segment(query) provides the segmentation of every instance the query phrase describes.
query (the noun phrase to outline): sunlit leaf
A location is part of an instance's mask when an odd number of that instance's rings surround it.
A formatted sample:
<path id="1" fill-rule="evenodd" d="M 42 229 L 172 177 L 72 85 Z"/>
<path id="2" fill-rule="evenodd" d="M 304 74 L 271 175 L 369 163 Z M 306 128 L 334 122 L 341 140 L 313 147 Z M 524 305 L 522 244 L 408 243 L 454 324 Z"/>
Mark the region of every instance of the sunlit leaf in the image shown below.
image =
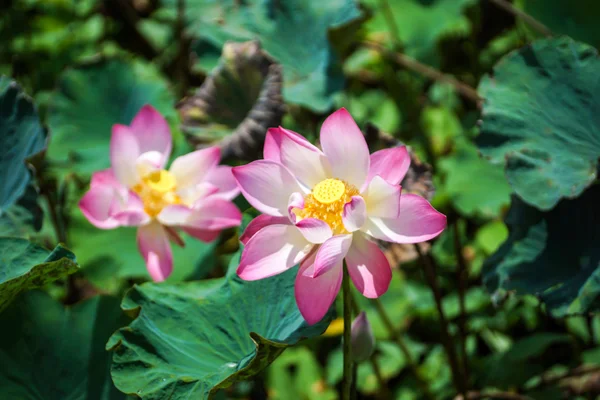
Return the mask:
<path id="1" fill-rule="evenodd" d="M 33 291 L 22 296 L 0 315 L 0 384 L 2 388 L 2 399 L 11 400 L 38 400 L 42 398 L 50 400 L 120 400 L 126 397 L 114 387 L 109 374 L 110 354 L 103 349 L 110 334 L 116 329 L 124 325 L 127 320 L 119 308 L 117 299 L 108 297 L 95 297 L 71 307 L 65 307 L 43 292 Z"/>
<path id="2" fill-rule="evenodd" d="M 147 284 L 135 287 L 129 292 L 122 305 L 125 310 L 139 316 L 129 326 L 120 330 L 112 337 L 107 346 L 114 351 L 112 374 L 115 383 L 122 392 L 135 394 L 143 399 L 174 399 L 209 398 L 219 389 L 230 386 L 233 382 L 251 377 L 267 366 L 287 347 L 296 343 L 302 338 L 317 336 L 325 330 L 331 319 L 332 314 L 316 325 L 308 326 L 297 309 L 294 296 L 294 281 L 297 270 L 294 268 L 284 273 L 261 281 L 245 282 L 234 276 L 208 281 L 191 282 L 177 285 Z M 239 263 L 239 254 L 231 261 L 234 266 Z"/>
<path id="3" fill-rule="evenodd" d="M 392 44 L 396 38 L 396 31 L 405 52 L 410 56 L 414 57 L 424 62 L 436 64 L 439 56 L 437 50 L 438 42 L 447 35 L 464 36 L 470 32 L 471 24 L 464 14 L 464 9 L 477 2 L 473 0 L 396 0 L 390 1 L 365 0 L 361 2 L 372 8 L 375 14 L 373 18 L 366 24 L 369 37 L 373 39 Z"/>
<path id="4" fill-rule="evenodd" d="M 438 164 L 440 169 L 446 176 L 444 184 L 445 191 L 458 211 L 465 216 L 494 217 L 500 216 L 502 210 L 509 205 L 511 190 L 501 168 L 480 157 L 475 146 L 465 139 L 455 141 L 456 151 L 450 156 L 440 160 Z"/>
<path id="5" fill-rule="evenodd" d="M 600 87 L 597 72 L 600 67 L 600 59 L 594 48 L 567 38 L 541 40 L 507 56 L 496 65 L 492 76 L 485 77 L 481 82 L 478 91 L 484 99 L 481 134 L 477 140 L 481 152 L 495 163 L 504 164 L 507 178 L 514 191 L 526 202 L 543 210 L 551 209 L 561 198 L 575 198 L 596 179 L 598 159 L 600 151 Z"/>

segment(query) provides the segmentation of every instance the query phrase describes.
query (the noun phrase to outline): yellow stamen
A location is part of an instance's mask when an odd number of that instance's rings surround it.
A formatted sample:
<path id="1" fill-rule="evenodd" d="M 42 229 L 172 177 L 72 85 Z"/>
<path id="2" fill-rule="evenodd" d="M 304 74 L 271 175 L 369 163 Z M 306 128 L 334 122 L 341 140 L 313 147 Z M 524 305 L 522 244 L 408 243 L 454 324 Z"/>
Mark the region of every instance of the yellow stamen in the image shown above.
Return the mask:
<path id="1" fill-rule="evenodd" d="M 334 235 L 350 233 L 345 228 L 342 221 L 342 217 L 344 205 L 351 201 L 352 196 L 359 195 L 358 189 L 354 186 L 348 183 L 338 179 L 327 179 L 320 182 L 313 188 L 312 192 L 305 197 L 304 208 L 293 210 L 299 220 L 307 218 L 317 218 L 327 223 L 332 230 Z"/>
<path id="2" fill-rule="evenodd" d="M 176 179 L 172 174 L 165 170 L 157 170 L 151 172 L 143 177 L 140 182 L 131 189 L 140 196 L 144 206 L 145 212 L 152 217 L 158 215 L 164 207 L 174 204 L 181 204 L 182 201 L 175 191 L 176 187 Z"/>

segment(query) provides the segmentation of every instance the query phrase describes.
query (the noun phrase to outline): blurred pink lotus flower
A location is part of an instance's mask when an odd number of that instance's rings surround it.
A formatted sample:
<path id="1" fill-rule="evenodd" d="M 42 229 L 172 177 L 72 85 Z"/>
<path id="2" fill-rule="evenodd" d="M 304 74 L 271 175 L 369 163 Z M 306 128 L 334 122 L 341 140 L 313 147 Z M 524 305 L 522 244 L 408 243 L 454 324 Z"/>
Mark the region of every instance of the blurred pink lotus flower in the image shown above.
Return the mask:
<path id="1" fill-rule="evenodd" d="M 263 213 L 249 224 L 241 239 L 245 246 L 237 272 L 243 280 L 256 280 L 266 278 L 280 273 L 300 263 L 295 285 L 296 302 L 302 315 L 309 324 L 314 324 L 322 319 L 335 299 L 342 283 L 344 258 L 352 281 L 363 295 L 370 298 L 379 297 L 387 291 L 391 278 L 391 268 L 386 258 L 372 238 L 398 243 L 415 243 L 429 240 L 439 235 L 446 228 L 446 217 L 437 211 L 422 197 L 412 194 L 402 194 L 399 184 L 409 168 L 410 158 L 405 147 L 384 149 L 370 155 L 366 142 L 359 128 L 345 109 L 340 109 L 328 117 L 322 125 L 320 136 L 321 150 L 296 133 L 280 127 L 270 129 L 265 140 L 264 159 L 233 168 L 233 173 L 244 195 L 251 205 Z"/>
<path id="2" fill-rule="evenodd" d="M 136 115 L 130 126 L 115 124 L 112 129 L 110 148 L 111 168 L 94 173 L 91 180 L 90 189 L 80 201 L 79 207 L 88 220 L 99 229 L 111 229 L 123 226 L 138 226 L 137 237 L 138 248 L 145 260 L 148 271 L 154 281 L 164 281 L 170 274 L 174 265 L 169 239 L 183 246 L 183 242 L 177 231 L 179 229 L 198 239 L 208 242 L 216 239 L 222 229 L 240 225 L 241 213 L 231 201 L 239 192 L 229 166 L 219 166 L 220 150 L 216 147 L 198 150 L 175 159 L 168 170 L 164 169 L 172 150 L 172 139 L 168 123 L 153 107 L 146 105 Z"/>

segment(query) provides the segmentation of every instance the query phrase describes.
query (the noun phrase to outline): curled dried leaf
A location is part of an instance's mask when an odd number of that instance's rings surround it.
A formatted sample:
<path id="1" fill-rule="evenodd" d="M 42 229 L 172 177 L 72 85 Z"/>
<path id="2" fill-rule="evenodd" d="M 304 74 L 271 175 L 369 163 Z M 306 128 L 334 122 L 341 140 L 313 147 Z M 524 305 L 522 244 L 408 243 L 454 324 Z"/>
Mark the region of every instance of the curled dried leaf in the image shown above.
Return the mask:
<path id="1" fill-rule="evenodd" d="M 192 96 L 183 99 L 178 106 L 182 121 L 182 129 L 189 143 L 196 147 L 203 147 L 217 144 L 221 148 L 223 159 L 236 158 L 246 160 L 254 159 L 261 154 L 265 136 L 268 128 L 279 125 L 285 110 L 281 92 L 282 88 L 282 67 L 273 61 L 261 47 L 259 41 L 251 41 L 242 43 L 227 42 L 224 46 L 219 66 L 215 68 L 202 85 Z"/>

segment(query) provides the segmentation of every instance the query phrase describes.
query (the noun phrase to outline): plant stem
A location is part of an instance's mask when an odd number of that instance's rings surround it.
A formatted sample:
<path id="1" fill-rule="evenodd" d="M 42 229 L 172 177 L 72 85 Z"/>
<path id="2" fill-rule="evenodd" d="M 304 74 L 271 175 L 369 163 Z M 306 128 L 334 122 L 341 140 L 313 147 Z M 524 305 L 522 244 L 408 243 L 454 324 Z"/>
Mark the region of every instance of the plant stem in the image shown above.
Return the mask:
<path id="1" fill-rule="evenodd" d="M 379 365 L 377 361 L 376 354 L 374 353 L 369 360 L 373 369 L 375 375 L 380 389 L 381 398 L 386 399 L 386 400 L 391 398 L 391 394 L 388 388 L 384 379 Z"/>
<path id="2" fill-rule="evenodd" d="M 369 41 L 360 42 L 365 46 L 373 49 L 381 53 L 385 56 L 393 60 L 398 64 L 406 68 L 414 71 L 432 80 L 446 83 L 452 86 L 461 94 L 466 98 L 472 101 L 476 104 L 479 104 L 481 100 L 476 90 L 472 87 L 465 83 L 460 81 L 451 75 L 444 73 L 422 63 L 404 54 L 392 52 L 386 49 L 378 43 Z"/>
<path id="3" fill-rule="evenodd" d="M 441 335 L 442 343 L 449 361 L 452 372 L 453 381 L 456 389 L 466 400 L 467 385 L 458 362 L 456 351 L 452 343 L 452 339 L 449 330 L 449 324 L 444 312 L 442 304 L 442 296 L 437 283 L 436 276 L 436 268 L 432 261 L 426 256 L 423 253 L 416 243 L 414 246 L 420 258 L 426 280 L 434 296 L 436 306 L 439 316 L 441 328 Z"/>
<path id="4" fill-rule="evenodd" d="M 342 290 L 343 292 L 343 318 L 344 322 L 343 343 L 343 375 L 342 396 L 342 400 L 351 400 L 352 376 L 351 333 L 352 295 L 350 287 L 349 275 L 344 261 L 343 272 Z"/>
<path id="5" fill-rule="evenodd" d="M 428 399 L 433 399 L 428 387 L 427 383 L 420 374 L 407 346 L 399 332 L 394 326 L 385 309 L 378 298 L 374 298 L 373 301 L 377 311 L 390 335 L 390 338 L 396 342 L 401 350 L 405 358 L 408 367 L 413 376 L 414 376 L 424 395 Z"/>
<path id="6" fill-rule="evenodd" d="M 461 354 L 464 377 L 465 381 L 468 382 L 470 373 L 469 368 L 468 357 L 466 347 L 467 332 L 466 325 L 466 314 L 465 297 L 467 288 L 468 272 L 468 267 L 462 253 L 462 248 L 458 223 L 457 219 L 453 225 L 454 247 L 455 253 L 457 260 L 457 276 L 459 300 L 459 307 L 460 313 L 458 321 Z"/>
<path id="7" fill-rule="evenodd" d="M 552 32 L 542 23 L 523 11 L 517 8 L 506 0 L 489 0 L 494 4 L 506 11 L 521 19 L 544 36 L 552 36 Z"/>
<path id="8" fill-rule="evenodd" d="M 395 49 L 398 50 L 400 49 L 402 44 L 399 33 L 398 27 L 394 19 L 392 10 L 388 0 L 380 0 L 380 7 L 386 23 L 391 34 Z"/>

